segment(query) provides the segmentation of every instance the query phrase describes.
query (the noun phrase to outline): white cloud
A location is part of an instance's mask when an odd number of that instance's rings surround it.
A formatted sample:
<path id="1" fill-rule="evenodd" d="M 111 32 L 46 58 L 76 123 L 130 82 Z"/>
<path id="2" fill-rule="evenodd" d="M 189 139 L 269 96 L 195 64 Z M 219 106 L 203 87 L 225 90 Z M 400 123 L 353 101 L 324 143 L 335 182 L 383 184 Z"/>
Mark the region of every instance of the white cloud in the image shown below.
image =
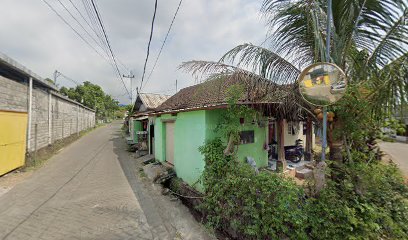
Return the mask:
<path id="1" fill-rule="evenodd" d="M 90 81 L 102 86 L 105 91 L 114 96 L 124 95 L 124 89 L 112 67 L 90 48 L 41 1 L 23 0 L 2 0 L 0 28 L 2 35 L 0 39 L 0 50 L 29 68 L 44 77 L 52 77 L 52 73 L 56 69 L 79 81 Z M 184 0 L 170 35 L 152 77 L 145 87 L 144 92 L 158 92 L 167 90 L 166 94 L 173 94 L 175 90 L 175 80 L 178 79 L 178 89 L 194 84 L 194 80 L 190 75 L 176 69 L 182 62 L 195 59 L 210 60 L 217 60 L 225 52 L 237 45 L 246 42 L 260 43 L 264 38 L 267 30 L 260 18 L 259 9 L 262 1 L 250 0 Z M 115 0 L 97 0 L 112 47 L 120 61 L 133 70 L 136 76 L 135 83 L 140 84 L 153 11 L 154 2 L 150 0 Z M 159 0 L 154 34 L 151 47 L 151 51 L 146 76 L 149 73 L 159 50 L 179 1 L 175 0 Z M 57 0 L 46 0 L 51 4 L 80 32 L 85 35 L 59 4 Z M 62 79 L 58 79 L 62 85 L 72 86 L 72 83 Z M 118 99 L 124 103 L 130 103 L 126 96 L 122 96 Z M 79 7 L 83 11 L 82 1 L 72 0 Z M 60 0 L 67 6 L 72 8 L 68 0 Z M 72 9 L 73 13 L 80 19 L 79 15 Z M 129 89 L 129 80 L 125 79 Z M 89 42 L 95 45 L 89 37 Z"/>

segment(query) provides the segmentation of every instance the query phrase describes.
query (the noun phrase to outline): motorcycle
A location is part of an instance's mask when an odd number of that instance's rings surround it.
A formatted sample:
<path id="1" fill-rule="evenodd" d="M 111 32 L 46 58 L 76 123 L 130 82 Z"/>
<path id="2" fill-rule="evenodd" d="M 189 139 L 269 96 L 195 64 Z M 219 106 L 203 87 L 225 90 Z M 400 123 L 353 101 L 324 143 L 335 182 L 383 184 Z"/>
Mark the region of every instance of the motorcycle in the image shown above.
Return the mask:
<path id="1" fill-rule="evenodd" d="M 297 139 L 294 146 L 286 146 L 284 147 L 285 153 L 285 159 L 288 160 L 289 160 L 294 163 L 298 163 L 299 162 L 303 159 L 304 153 L 303 141 L 301 139 Z"/>
<path id="2" fill-rule="evenodd" d="M 300 162 L 303 158 L 304 154 L 303 142 L 301 139 L 297 139 L 294 146 L 286 146 L 284 147 L 285 153 L 285 158 L 286 160 L 290 160 L 291 162 L 296 163 Z M 274 141 L 269 145 L 268 158 L 270 160 L 278 158 L 278 154 L 277 143 L 278 142 Z"/>

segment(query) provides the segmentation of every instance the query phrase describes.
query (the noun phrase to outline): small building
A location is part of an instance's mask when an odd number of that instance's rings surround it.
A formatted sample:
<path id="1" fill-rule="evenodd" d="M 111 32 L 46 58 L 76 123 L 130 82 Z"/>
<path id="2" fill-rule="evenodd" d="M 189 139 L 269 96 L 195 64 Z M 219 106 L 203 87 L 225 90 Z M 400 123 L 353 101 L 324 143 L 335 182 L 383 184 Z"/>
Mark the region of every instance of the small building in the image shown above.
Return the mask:
<path id="1" fill-rule="evenodd" d="M 205 167 L 204 156 L 199 152 L 199 148 L 207 141 L 221 136 L 217 128 L 223 116 L 227 111 L 229 94 L 229 89 L 235 85 L 244 85 L 244 91 L 237 104 L 246 105 L 258 111 L 261 116 L 256 119 L 237 118 L 236 121 L 241 124 L 241 137 L 237 152 L 238 160 L 244 161 L 251 157 L 256 163 L 256 167 L 266 167 L 273 156 L 271 152 L 274 145 L 280 161 L 285 162 L 284 147 L 294 145 L 297 139 L 303 140 L 306 144 L 306 151 L 310 156 L 312 147 L 314 143 L 313 124 L 305 111 L 293 104 L 286 106 L 291 99 L 278 93 L 280 89 L 294 86 L 273 86 L 268 83 L 263 88 L 251 82 L 242 83 L 231 79 L 226 80 L 216 79 L 182 89 L 166 101 L 149 116 L 154 116 L 154 143 L 156 160 L 174 167 L 176 174 L 191 186 L 197 183 Z"/>
<path id="2" fill-rule="evenodd" d="M 170 96 L 166 95 L 147 93 L 139 93 L 136 98 L 132 111 L 129 117 L 129 144 L 138 144 L 138 150 L 147 151 L 153 155 L 153 147 L 151 143 L 154 138 L 154 123 L 152 117 L 148 117 L 149 114 L 155 111 L 155 109 L 168 99 Z"/>

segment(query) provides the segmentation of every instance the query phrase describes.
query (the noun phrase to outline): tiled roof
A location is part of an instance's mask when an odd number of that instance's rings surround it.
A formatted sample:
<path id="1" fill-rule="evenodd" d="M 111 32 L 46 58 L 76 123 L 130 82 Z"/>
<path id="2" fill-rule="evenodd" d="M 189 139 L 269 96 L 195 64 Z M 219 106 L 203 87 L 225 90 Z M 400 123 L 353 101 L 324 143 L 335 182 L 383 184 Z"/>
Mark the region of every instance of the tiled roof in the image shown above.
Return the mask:
<path id="1" fill-rule="evenodd" d="M 140 93 L 139 96 L 141 100 L 147 109 L 150 110 L 155 109 L 168 99 L 171 96 L 158 94 L 146 93 Z"/>
<path id="2" fill-rule="evenodd" d="M 244 87 L 244 91 L 239 100 L 240 103 L 252 103 L 263 102 L 263 103 L 280 101 L 282 96 L 277 96 L 276 85 L 272 85 L 271 82 L 260 85 L 250 81 L 248 82 L 244 82 L 231 79 L 217 79 L 208 81 L 192 86 L 183 89 L 171 97 L 156 109 L 158 111 L 167 111 L 183 109 L 199 108 L 223 105 L 227 104 L 228 99 L 230 96 L 229 89 L 235 85 L 241 85 Z M 274 90 L 271 89 L 275 86 Z"/>

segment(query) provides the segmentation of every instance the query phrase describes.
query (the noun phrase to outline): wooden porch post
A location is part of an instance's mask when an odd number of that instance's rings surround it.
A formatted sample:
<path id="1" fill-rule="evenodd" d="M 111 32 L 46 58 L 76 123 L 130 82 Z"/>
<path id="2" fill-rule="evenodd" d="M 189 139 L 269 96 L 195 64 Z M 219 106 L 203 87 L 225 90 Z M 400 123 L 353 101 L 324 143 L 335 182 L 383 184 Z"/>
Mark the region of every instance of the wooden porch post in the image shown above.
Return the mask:
<path id="1" fill-rule="evenodd" d="M 311 120 L 310 117 L 307 117 L 306 128 L 306 138 L 305 155 L 305 160 L 308 161 L 312 161 L 313 159 L 312 151 L 313 139 L 313 125 Z"/>
<path id="2" fill-rule="evenodd" d="M 285 170 L 287 165 L 285 157 L 284 142 L 284 119 L 279 119 L 281 120 L 278 120 L 277 128 L 278 140 L 278 159 L 277 163 L 278 171 L 283 171 Z"/>

